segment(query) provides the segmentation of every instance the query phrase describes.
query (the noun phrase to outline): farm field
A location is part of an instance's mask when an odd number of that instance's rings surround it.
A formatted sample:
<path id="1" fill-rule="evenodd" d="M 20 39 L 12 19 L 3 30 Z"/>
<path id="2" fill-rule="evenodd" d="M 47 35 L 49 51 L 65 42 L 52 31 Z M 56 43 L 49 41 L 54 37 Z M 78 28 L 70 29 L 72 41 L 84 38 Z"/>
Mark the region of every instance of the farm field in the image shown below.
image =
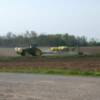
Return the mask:
<path id="1" fill-rule="evenodd" d="M 100 71 L 100 57 L 63 57 L 65 58 L 61 57 L 56 57 L 58 58 L 54 57 L 56 58 L 52 57 L 3 57 L 1 58 L 0 59 L 0 69 L 13 69 L 11 70 L 16 69 L 23 69 L 27 70 L 27 69 L 31 71 L 32 70 L 34 69 L 32 68 L 39 69 L 45 68 L 48 69 L 57 69 L 72 70 L 88 71 Z"/>
<path id="2" fill-rule="evenodd" d="M 0 56 L 5 56 L 9 57 L 7 56 L 13 57 L 14 55 L 14 57 L 17 56 L 18 56 L 14 50 L 14 48 L 8 48 L 4 47 L 6 48 L 0 48 Z M 85 53 L 94 54 L 100 54 L 100 47 L 80 47 L 80 51 L 81 51 Z M 45 52 L 50 51 L 49 48 L 50 47 L 40 47 L 41 50 Z M 77 48 L 76 51 L 74 52 L 77 52 Z"/>
<path id="3" fill-rule="evenodd" d="M 0 56 L 9 57 L 7 56 L 14 57 L 12 56 L 17 56 L 17 55 L 14 50 L 14 48 L 0 48 Z"/>
<path id="4" fill-rule="evenodd" d="M 85 71 L 83 72 L 87 71 L 92 72 L 100 72 L 100 56 L 66 56 L 68 57 L 64 56 L 50 56 L 34 57 L 21 57 L 16 55 L 16 53 L 15 53 L 13 48 L 1 48 L 0 51 L 0 71 L 9 72 L 9 71 L 14 72 L 31 72 L 31 73 L 35 71 L 35 69 L 37 73 L 38 72 L 42 69 L 42 72 L 43 70 L 45 74 L 45 70 L 49 70 L 50 68 L 50 73 L 52 73 L 52 69 L 58 71 L 58 73 L 60 73 L 59 71 L 61 70 L 66 71 L 71 70 L 72 72 L 73 70 L 72 74 L 77 74 L 77 73 L 73 73 L 73 72 L 77 71 L 78 72 L 78 70 L 80 74 L 80 71 Z M 99 51 L 96 47 L 95 50 Z M 93 52 L 92 49 L 91 51 Z M 85 47 L 84 49 L 86 49 Z M 97 73 L 99 74 L 100 74 L 100 73 Z"/>

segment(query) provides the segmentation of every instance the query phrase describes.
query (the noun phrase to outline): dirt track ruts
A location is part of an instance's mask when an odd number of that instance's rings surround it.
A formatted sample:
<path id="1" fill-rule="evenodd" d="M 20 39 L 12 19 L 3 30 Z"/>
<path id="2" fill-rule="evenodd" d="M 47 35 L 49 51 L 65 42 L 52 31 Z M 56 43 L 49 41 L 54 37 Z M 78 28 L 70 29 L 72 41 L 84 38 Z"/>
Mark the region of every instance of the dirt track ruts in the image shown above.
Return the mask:
<path id="1" fill-rule="evenodd" d="M 78 69 L 84 71 L 89 71 L 87 70 L 96 71 L 100 71 L 100 57 L 95 57 L 83 58 L 85 57 L 81 58 L 70 58 L 72 59 L 68 58 L 52 58 L 54 59 L 50 58 L 42 58 L 44 57 L 40 58 L 34 58 L 28 57 L 30 58 L 25 57 L 27 58 L 15 59 L 17 60 L 4 61 L 0 61 L 0 68 L 5 67 L 13 68 L 16 67 L 27 67 L 31 68 L 29 67 L 44 68 L 42 67 L 47 68 L 57 68 L 72 69 Z"/>

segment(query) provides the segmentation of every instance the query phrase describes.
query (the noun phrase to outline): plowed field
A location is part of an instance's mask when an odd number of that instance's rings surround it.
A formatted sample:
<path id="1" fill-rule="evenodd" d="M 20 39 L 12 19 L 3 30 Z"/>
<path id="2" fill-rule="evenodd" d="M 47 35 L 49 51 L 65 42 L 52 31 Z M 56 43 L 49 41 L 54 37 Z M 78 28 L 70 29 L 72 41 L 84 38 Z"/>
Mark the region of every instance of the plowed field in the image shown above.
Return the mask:
<path id="1" fill-rule="evenodd" d="M 78 69 L 84 71 L 91 71 L 89 70 L 94 71 L 100 71 L 100 57 L 76 57 L 72 58 L 74 57 L 68 58 L 50 58 L 42 57 L 38 58 L 26 57 L 21 57 L 23 58 L 12 59 L 7 61 L 5 60 L 1 60 L 0 63 L 0 68 L 6 67 L 9 68 L 20 68 L 18 67 L 23 68 L 27 67 L 30 68 L 62 68 L 66 70 L 67 69 L 75 69 L 73 70 L 77 69 L 76 70 Z"/>
<path id="2" fill-rule="evenodd" d="M 88 71 L 100 71 L 100 57 L 69 57 L 65 58 L 67 57 L 57 58 L 58 57 L 54 58 L 42 57 L 38 58 L 30 57 L 17 57 L 17 56 L 13 48 L 1 48 L 0 51 L 0 68 L 5 68 L 3 67 L 12 68 L 24 68 L 28 67 L 29 68 L 56 68 L 71 69 L 77 70 Z M 87 47 L 89 48 L 83 47 L 85 48 L 80 48 L 81 52 L 83 50 L 84 52 L 95 53 L 99 53 L 100 49 L 100 47 Z M 8 57 L 7 60 L 6 60 L 2 60 L 2 56 L 3 58 L 4 59 L 7 57 Z M 48 48 L 45 48 L 45 50 L 48 50 Z M 12 58 L 15 57 L 14 59 Z"/>

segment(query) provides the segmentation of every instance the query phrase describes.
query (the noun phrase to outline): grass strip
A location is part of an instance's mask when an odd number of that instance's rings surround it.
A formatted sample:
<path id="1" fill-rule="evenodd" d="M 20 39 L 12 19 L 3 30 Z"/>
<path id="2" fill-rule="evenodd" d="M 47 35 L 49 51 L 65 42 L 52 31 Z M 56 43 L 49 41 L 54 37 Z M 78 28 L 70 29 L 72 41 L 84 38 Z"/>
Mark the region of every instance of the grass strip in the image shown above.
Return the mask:
<path id="1" fill-rule="evenodd" d="M 0 72 L 8 72 L 21 73 L 33 73 L 37 74 L 35 73 L 40 74 L 46 74 L 59 75 L 71 75 L 76 76 L 74 75 L 87 76 L 100 76 L 100 71 L 87 71 L 73 70 L 69 69 L 71 70 L 67 69 L 55 69 L 51 68 L 53 69 L 45 68 L 31 68 L 27 67 L 23 68 L 25 67 L 21 68 L 12 68 L 2 67 L 4 68 L 0 68 Z"/>

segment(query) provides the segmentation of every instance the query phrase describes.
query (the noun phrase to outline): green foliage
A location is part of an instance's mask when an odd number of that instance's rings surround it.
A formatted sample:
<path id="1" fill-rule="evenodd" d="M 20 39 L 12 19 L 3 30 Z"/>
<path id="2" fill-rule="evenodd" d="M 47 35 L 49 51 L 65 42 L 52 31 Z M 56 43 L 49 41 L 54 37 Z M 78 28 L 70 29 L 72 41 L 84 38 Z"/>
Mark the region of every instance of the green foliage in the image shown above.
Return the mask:
<path id="1" fill-rule="evenodd" d="M 69 70 L 65 69 L 67 70 L 63 69 L 59 69 L 55 68 L 57 69 L 51 68 L 53 69 L 49 68 L 36 68 L 22 67 L 11 67 L 13 68 L 6 67 L 2 67 L 1 69 L 0 67 L 0 72 L 8 72 L 21 73 L 31 73 L 44 74 L 60 75 L 72 75 L 76 76 L 74 75 L 87 76 L 100 76 L 100 72 L 98 71 L 86 71 L 74 70 L 69 69 L 71 70 Z"/>
<path id="2" fill-rule="evenodd" d="M 5 36 L 0 36 L 0 46 L 5 47 L 12 47 L 19 46 L 24 47 L 28 46 L 33 43 L 36 43 L 40 46 L 73 46 L 71 47 L 79 45 L 81 46 L 85 46 L 87 45 L 87 41 L 85 37 L 75 37 L 74 35 L 70 35 L 66 33 L 67 34 L 43 34 L 37 35 L 37 33 L 33 31 L 29 32 L 30 31 L 27 31 L 21 35 L 15 35 L 15 34 L 11 32 L 7 33 L 7 35 Z"/>
<path id="3" fill-rule="evenodd" d="M 17 46 L 21 47 L 19 46 L 23 47 L 21 46 L 25 47 L 28 46 L 33 43 L 36 43 L 40 46 L 73 46 L 71 47 L 76 46 L 100 46 L 100 42 L 96 42 L 96 40 L 92 39 L 88 42 L 85 36 L 77 37 L 73 35 L 69 35 L 68 33 L 63 34 L 65 33 L 61 34 L 63 33 L 57 34 L 42 34 L 38 35 L 35 31 L 27 31 L 24 33 L 19 34 L 21 35 L 17 35 L 11 32 L 8 32 L 6 36 L 0 36 L 0 46 L 5 47 L 13 47 Z"/>

